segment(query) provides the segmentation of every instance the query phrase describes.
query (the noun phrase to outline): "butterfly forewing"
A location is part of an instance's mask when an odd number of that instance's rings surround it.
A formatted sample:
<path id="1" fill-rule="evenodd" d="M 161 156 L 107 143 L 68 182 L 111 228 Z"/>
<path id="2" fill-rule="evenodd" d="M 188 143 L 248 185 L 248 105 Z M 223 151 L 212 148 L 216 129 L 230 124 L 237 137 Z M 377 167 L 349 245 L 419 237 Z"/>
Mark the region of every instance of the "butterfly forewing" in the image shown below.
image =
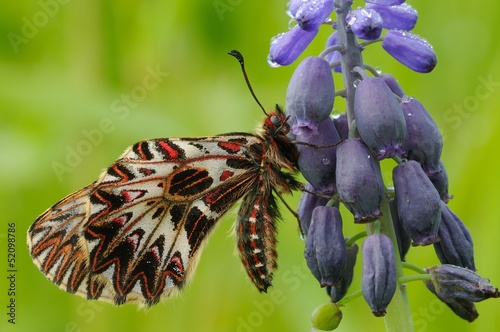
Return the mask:
<path id="1" fill-rule="evenodd" d="M 128 300 L 152 303 L 182 286 L 195 266 L 200 248 L 217 221 L 252 185 L 260 168 L 248 154 L 247 148 L 255 144 L 262 145 L 262 141 L 255 136 L 238 134 L 204 138 L 161 139 L 139 142 L 127 150 L 120 159 L 103 173 L 98 181 L 65 198 L 49 209 L 36 220 L 29 232 L 29 247 L 34 260 L 42 272 L 55 283 L 67 291 L 91 298 L 121 303 Z"/>
<path id="2" fill-rule="evenodd" d="M 47 277 L 64 290 L 92 299 L 97 299 L 119 304 L 130 302 L 151 305 L 179 290 L 192 275 L 204 243 L 222 215 L 243 196 L 243 201 L 237 218 L 238 247 L 241 259 L 252 281 L 261 292 L 270 286 L 276 265 L 275 232 L 275 221 L 279 216 L 273 192 L 288 193 L 300 186 L 291 173 L 296 172 L 298 151 L 286 136 L 289 128 L 282 110 L 278 109 L 263 122 L 259 136 L 241 133 L 197 138 L 169 138 L 141 141 L 126 150 L 119 159 L 104 172 L 96 182 L 68 196 L 43 213 L 28 230 L 28 246 L 34 262 Z M 281 172 L 282 167 L 290 172 Z"/>

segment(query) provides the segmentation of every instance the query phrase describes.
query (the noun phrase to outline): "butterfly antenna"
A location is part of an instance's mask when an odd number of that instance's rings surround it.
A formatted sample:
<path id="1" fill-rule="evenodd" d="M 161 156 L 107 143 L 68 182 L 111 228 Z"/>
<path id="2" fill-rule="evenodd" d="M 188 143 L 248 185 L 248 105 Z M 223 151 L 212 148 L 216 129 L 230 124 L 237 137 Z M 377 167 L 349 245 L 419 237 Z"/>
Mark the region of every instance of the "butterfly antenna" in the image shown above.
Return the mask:
<path id="1" fill-rule="evenodd" d="M 253 89 L 251 85 L 245 69 L 244 63 L 244 59 L 242 55 L 239 51 L 235 50 L 231 50 L 233 51 L 228 52 L 228 54 L 234 57 L 239 61 L 242 71 L 243 74 L 248 87 L 253 97 L 264 113 L 267 117 L 268 113 L 265 110 L 255 94 Z"/>

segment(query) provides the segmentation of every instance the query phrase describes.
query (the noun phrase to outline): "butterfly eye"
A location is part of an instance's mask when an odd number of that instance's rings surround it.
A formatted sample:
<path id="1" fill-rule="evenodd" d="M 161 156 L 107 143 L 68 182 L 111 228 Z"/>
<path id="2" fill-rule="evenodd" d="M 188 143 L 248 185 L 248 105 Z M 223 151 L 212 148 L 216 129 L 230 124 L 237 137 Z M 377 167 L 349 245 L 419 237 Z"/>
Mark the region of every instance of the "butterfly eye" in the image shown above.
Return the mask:
<path id="1" fill-rule="evenodd" d="M 270 120 L 272 124 L 276 126 L 280 126 L 281 122 L 278 116 L 274 115 L 270 117 Z"/>

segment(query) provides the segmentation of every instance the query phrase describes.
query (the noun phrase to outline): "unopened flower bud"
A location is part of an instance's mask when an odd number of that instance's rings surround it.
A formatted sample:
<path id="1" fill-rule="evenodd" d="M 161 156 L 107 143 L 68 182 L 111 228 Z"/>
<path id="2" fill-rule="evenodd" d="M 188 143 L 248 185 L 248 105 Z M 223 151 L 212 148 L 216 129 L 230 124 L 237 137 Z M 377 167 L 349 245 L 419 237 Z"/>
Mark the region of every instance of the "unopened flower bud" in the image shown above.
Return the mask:
<path id="1" fill-rule="evenodd" d="M 386 309 L 392 299 L 397 286 L 397 276 L 393 246 L 390 238 L 382 234 L 375 234 L 367 237 L 363 244 L 362 252 L 363 256 L 362 283 L 362 292 L 366 302 L 368 303 L 374 315 L 378 317 L 386 315 Z"/>
<path id="2" fill-rule="evenodd" d="M 399 97 L 402 98 L 405 94 L 403 90 L 396 79 L 392 75 L 385 73 L 386 74 L 381 74 L 380 76 L 384 81 L 393 93 Z"/>
<path id="3" fill-rule="evenodd" d="M 300 27 L 304 30 L 308 31 L 312 31 L 317 30 L 322 23 L 327 19 L 333 10 L 333 0 L 305 0 L 307 1 L 302 1 L 302 5 L 296 10 L 294 17 Z"/>
<path id="4" fill-rule="evenodd" d="M 405 262 L 405 257 L 408 252 L 411 245 L 411 238 L 410 236 L 403 226 L 399 218 L 399 215 L 397 209 L 397 205 L 394 198 L 388 201 L 394 228 L 396 234 L 399 252 L 401 260 Z"/>
<path id="5" fill-rule="evenodd" d="M 271 39 L 270 52 L 268 56 L 268 61 L 271 66 L 285 66 L 290 64 L 297 59 L 300 55 L 316 36 L 319 30 L 309 31 L 302 30 L 298 25 L 286 32 L 279 34 Z"/>
<path id="6" fill-rule="evenodd" d="M 290 122 L 292 126 L 292 133 L 296 135 L 306 136 L 314 134 L 317 130 L 319 124 L 328 118 L 333 108 L 335 93 L 334 83 L 331 70 L 327 61 L 321 58 L 312 56 L 304 59 L 298 66 L 294 72 L 288 86 L 286 97 L 286 112 L 290 117 Z"/>
<path id="7" fill-rule="evenodd" d="M 341 140 L 345 140 L 348 138 L 349 130 L 349 129 L 346 112 L 340 114 L 333 117 L 333 122 L 336 128 L 338 133 Z"/>
<path id="8" fill-rule="evenodd" d="M 403 147 L 405 151 L 405 155 L 408 159 L 418 161 L 424 170 L 429 175 L 433 175 L 439 173 L 439 163 L 443 146 L 443 142 L 442 137 L 438 128 L 432 117 L 421 103 L 417 99 L 405 97 L 400 104 L 406 121 L 407 135 L 403 143 Z"/>
<path id="9" fill-rule="evenodd" d="M 381 77 L 371 77 L 362 80 L 357 86 L 354 101 L 354 113 L 356 122 L 356 126 L 360 136 L 367 146 L 377 153 L 377 159 L 389 158 L 399 154 L 403 153 L 402 144 L 406 136 L 406 126 L 401 107 L 396 97 Z"/>
<path id="10" fill-rule="evenodd" d="M 299 152 L 298 165 L 301 172 L 305 179 L 314 187 L 319 190 L 331 192 L 335 190 L 336 151 L 336 146 L 325 148 L 324 146 L 339 144 L 340 139 L 332 120 L 329 118 L 320 123 L 315 134 L 305 136 L 299 135 L 295 136 L 297 141 L 307 143 L 312 145 L 297 144 L 297 148 Z"/>
<path id="11" fill-rule="evenodd" d="M 386 29 L 396 29 L 410 31 L 415 27 L 418 17 L 418 12 L 412 7 L 405 3 L 400 5 L 388 6 L 372 4 L 366 4 L 365 8 L 373 9 L 379 13 L 383 21 L 382 26 Z"/>
<path id="12" fill-rule="evenodd" d="M 311 318 L 313 327 L 316 329 L 324 331 L 331 331 L 336 329 L 339 325 L 342 319 L 342 313 L 339 307 L 334 303 L 331 302 L 320 306 L 316 308 L 312 314 Z"/>
<path id="13" fill-rule="evenodd" d="M 346 21 L 348 25 L 351 29 L 355 36 L 361 39 L 368 40 L 374 40 L 380 37 L 382 30 L 382 18 L 378 12 L 371 9 L 360 8 L 351 11 L 346 17 Z"/>
<path id="14" fill-rule="evenodd" d="M 446 169 L 443 162 L 441 161 L 440 160 L 438 167 L 438 172 L 430 175 L 428 174 L 429 178 L 434 185 L 438 192 L 440 196 L 442 201 L 446 203 L 454 196 L 450 195 L 449 196 L 448 187 L 448 177 Z"/>
<path id="15" fill-rule="evenodd" d="M 441 202 L 441 221 L 438 232 L 438 236 L 440 237 L 440 242 L 434 244 L 435 251 L 441 263 L 446 264 L 450 264 L 470 269 L 475 271 L 474 254 L 472 238 L 466 227 L 463 223 L 450 209 L 444 202 Z"/>
<path id="16" fill-rule="evenodd" d="M 340 62 L 341 58 L 341 55 L 339 51 L 334 51 L 325 55 L 325 60 L 331 65 L 336 62 Z M 331 34 L 326 43 L 326 48 L 338 45 L 338 34 L 336 30 L 335 32 Z M 333 67 L 333 71 L 336 72 L 340 73 L 342 71 L 340 65 Z"/>
<path id="17" fill-rule="evenodd" d="M 346 246 L 342 230 L 342 221 L 340 213 L 336 207 L 318 206 L 313 211 L 312 220 L 306 240 L 306 245 L 304 253 L 307 264 L 312 273 L 320 283 L 322 287 L 329 285 L 336 285 L 340 281 L 344 274 L 346 267 Z"/>
<path id="18" fill-rule="evenodd" d="M 439 238 L 437 234 L 441 218 L 441 201 L 437 191 L 418 163 L 412 160 L 399 164 L 393 170 L 393 179 L 395 192 L 395 196 L 399 218 L 407 232 L 409 233 L 413 241 L 414 246 L 423 246 L 438 242 Z"/>
<path id="19" fill-rule="evenodd" d="M 434 294 L 454 312 L 459 317 L 470 322 L 474 321 L 479 315 L 473 302 L 465 300 L 458 298 L 442 298 L 437 294 L 433 284 L 431 280 L 425 280 L 424 283 L 429 290 Z"/>
<path id="20" fill-rule="evenodd" d="M 307 236 L 311 221 L 313 211 L 315 207 L 320 206 L 324 206 L 328 202 L 328 198 L 319 195 L 315 195 L 308 192 L 318 192 L 310 183 L 306 183 L 305 188 L 308 191 L 303 191 L 300 198 L 297 209 L 297 214 L 299 218 L 301 227 L 303 232 Z M 331 194 L 329 193 L 322 193 L 325 194 Z"/>
<path id="21" fill-rule="evenodd" d="M 355 243 L 347 247 L 347 258 L 346 269 L 343 276 L 337 285 L 331 286 L 327 286 L 327 293 L 331 298 L 332 302 L 336 303 L 342 299 L 346 295 L 349 288 L 352 282 L 354 274 L 354 269 L 357 257 L 358 249 L 358 245 Z"/>
<path id="22" fill-rule="evenodd" d="M 383 49 L 398 61 L 407 67 L 417 72 L 423 73 L 427 73 L 433 70 L 437 63 L 437 57 L 431 45 L 424 39 L 416 35 L 406 31 L 398 30 L 389 30 L 384 37 L 382 44 Z"/>
<path id="23" fill-rule="evenodd" d="M 378 219 L 381 215 L 380 208 L 380 204 L 384 194 L 385 186 L 382 177 L 379 163 L 362 141 L 356 138 L 350 138 L 341 143 L 337 148 L 337 165 L 336 174 L 337 190 L 340 200 L 348 209 L 353 214 L 355 222 L 360 223 L 372 221 Z"/>
<path id="24" fill-rule="evenodd" d="M 483 278 L 475 272 L 469 269 L 449 264 L 445 264 L 441 265 L 438 265 L 425 269 L 432 277 L 431 282 L 433 283 L 434 289 L 439 298 L 447 299 L 452 298 L 457 298 L 472 302 L 479 302 L 491 298 L 496 298 L 500 297 L 499 290 L 490 284 L 488 280 Z"/>

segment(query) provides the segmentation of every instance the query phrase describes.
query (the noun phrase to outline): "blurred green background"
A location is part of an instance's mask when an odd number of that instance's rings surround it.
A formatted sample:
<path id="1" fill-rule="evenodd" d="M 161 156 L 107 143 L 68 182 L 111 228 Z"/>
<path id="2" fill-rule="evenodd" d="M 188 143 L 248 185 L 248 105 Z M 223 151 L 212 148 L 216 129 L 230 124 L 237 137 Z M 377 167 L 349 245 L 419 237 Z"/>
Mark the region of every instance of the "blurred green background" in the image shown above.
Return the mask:
<path id="1" fill-rule="evenodd" d="M 25 245 L 25 231 L 40 213 L 66 195 L 90 183 L 130 145 L 142 139 L 173 136 L 203 136 L 235 131 L 252 132 L 263 116 L 246 88 L 236 61 L 225 53 L 236 48 L 245 55 L 250 79 L 263 105 L 283 104 L 288 80 L 295 68 L 270 68 L 266 62 L 270 37 L 287 29 L 286 1 L 199 0 L 187 1 L 95 1 L 43 0 L 21 2 L 5 1 L 0 6 L 0 161 L 0 285 L 0 331 L 309 331 L 311 310 L 329 299 L 304 266 L 303 244 L 297 236 L 296 223 L 287 210 L 279 234 L 279 267 L 270 295 L 259 294 L 250 283 L 235 253 L 235 242 L 230 230 L 236 212 L 228 213 L 210 240 L 191 284 L 178 296 L 147 310 L 138 310 L 132 304 L 118 307 L 77 297 L 61 291 L 44 277 L 32 263 Z M 427 76 L 413 73 L 386 55 L 377 44 L 364 51 L 365 61 L 395 75 L 409 95 L 418 97 L 433 115 L 445 138 L 443 157 L 450 179 L 450 192 L 456 196 L 449 204 L 468 226 L 475 240 L 476 264 L 481 275 L 500 286 L 500 241 L 498 157 L 493 152 L 498 151 L 500 95 L 499 3 L 495 1 L 469 2 L 417 0 L 410 2 L 421 14 L 415 31 L 433 43 L 439 59 L 437 68 Z M 499 302 L 492 300 L 477 304 L 480 318 L 471 324 L 457 318 L 418 282 L 408 285 L 416 331 L 500 331 Z M 15 223 L 17 240 L 16 325 L 7 324 L 7 223 Z M 344 319 L 338 331 L 384 331 L 383 319 L 374 318 L 363 300 L 359 299 L 343 309 Z M 438 263 L 431 248 L 411 249 L 408 261 L 424 266 Z M 306 51 L 305 55 L 318 55 L 329 32 L 327 27 Z M 362 230 L 344 213 L 346 235 Z M 359 289 L 360 264 L 351 290 Z M 292 206 L 297 206 L 298 193 L 287 199 Z M 156 84 L 147 77 L 157 71 Z M 73 151 L 84 151 L 76 157 Z"/>

